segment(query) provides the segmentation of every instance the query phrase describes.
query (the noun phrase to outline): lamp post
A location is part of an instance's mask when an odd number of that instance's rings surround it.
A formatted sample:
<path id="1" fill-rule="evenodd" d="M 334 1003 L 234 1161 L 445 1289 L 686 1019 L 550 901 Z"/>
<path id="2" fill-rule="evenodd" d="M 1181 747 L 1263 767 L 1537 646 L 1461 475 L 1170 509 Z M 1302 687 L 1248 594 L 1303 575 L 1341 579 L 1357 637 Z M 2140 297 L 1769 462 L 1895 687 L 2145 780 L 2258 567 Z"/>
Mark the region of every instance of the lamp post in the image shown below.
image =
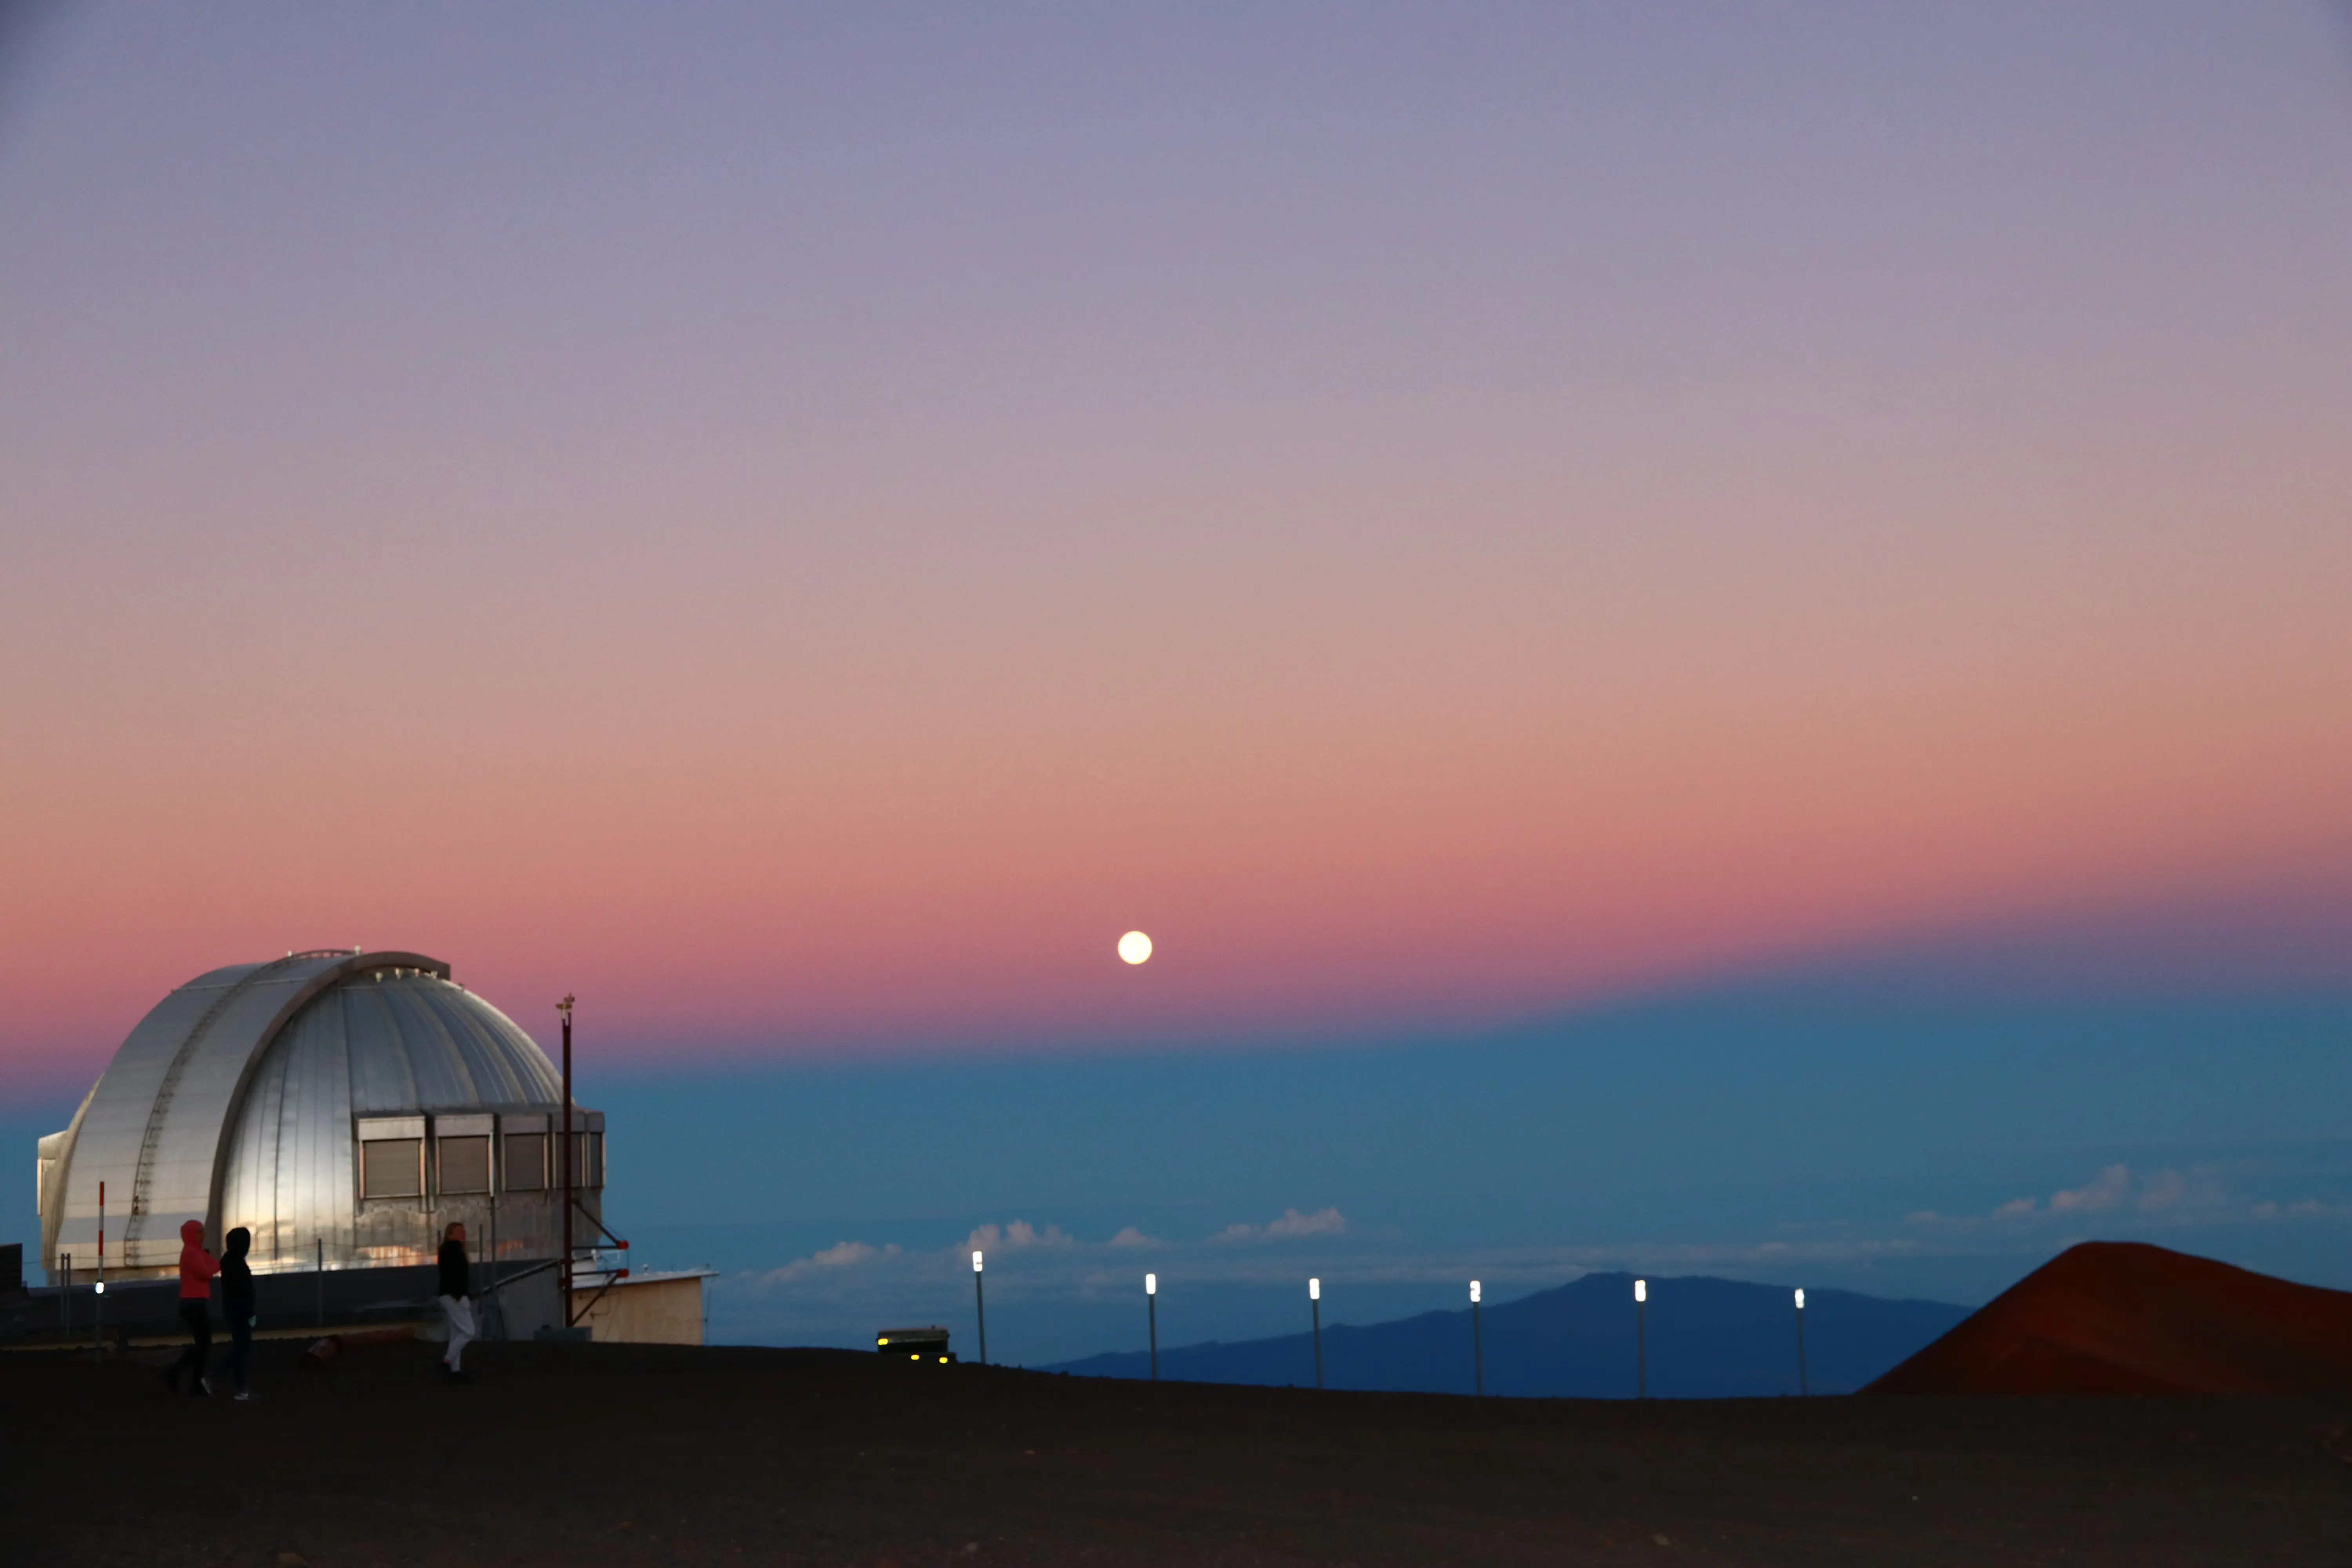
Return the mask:
<path id="1" fill-rule="evenodd" d="M 1320 1391 L 1324 1386 L 1323 1368 L 1320 1342 L 1319 1308 L 1319 1278 L 1310 1278 L 1308 1284 L 1313 1338 L 1316 1386 Z"/>
<path id="2" fill-rule="evenodd" d="M 1156 1274 L 1148 1272 L 1145 1279 L 1150 1339 L 1150 1373 L 1151 1381 L 1158 1381 L 1156 1324 Z"/>
<path id="3" fill-rule="evenodd" d="M 1479 1281 L 1474 1279 L 1468 1283 L 1473 1323 L 1474 1347 L 1474 1389 L 1476 1395 L 1483 1397 L 1483 1347 L 1480 1317 L 1481 1286 Z"/>
<path id="4" fill-rule="evenodd" d="M 1801 1397 L 1808 1396 L 1809 1393 L 1806 1361 L 1804 1321 L 1805 1293 L 1802 1288 L 1796 1288 L 1794 1294 L 1798 1364 Z"/>
<path id="5" fill-rule="evenodd" d="M 1646 1292 L 1646 1279 L 1636 1279 L 1633 1283 L 1633 1292 L 1636 1308 L 1637 1335 L 1637 1398 L 1646 1398 L 1645 1314 Z"/>
<path id="6" fill-rule="evenodd" d="M 982 1283 L 983 1253 L 976 1248 L 971 1255 L 971 1258 L 975 1279 L 975 1298 L 978 1331 L 979 1362 L 985 1366 L 988 1363 L 985 1336 L 984 1296 Z"/>
<path id="7" fill-rule="evenodd" d="M 98 1207 L 97 1257 L 93 1311 L 94 1346 L 99 1355 L 103 1356 L 103 1298 L 105 1291 L 105 1256 L 104 1247 L 105 1231 L 106 1184 L 102 1180 L 99 1183 Z"/>
<path id="8" fill-rule="evenodd" d="M 573 994 L 569 994 L 557 1005 L 562 1019 L 562 1124 L 559 1155 L 562 1171 L 562 1265 L 558 1280 L 563 1326 L 568 1330 L 575 1324 L 572 1305 L 573 1251 L 572 1215 L 573 1202 L 572 1179 L 573 1169 L 572 1058 Z"/>

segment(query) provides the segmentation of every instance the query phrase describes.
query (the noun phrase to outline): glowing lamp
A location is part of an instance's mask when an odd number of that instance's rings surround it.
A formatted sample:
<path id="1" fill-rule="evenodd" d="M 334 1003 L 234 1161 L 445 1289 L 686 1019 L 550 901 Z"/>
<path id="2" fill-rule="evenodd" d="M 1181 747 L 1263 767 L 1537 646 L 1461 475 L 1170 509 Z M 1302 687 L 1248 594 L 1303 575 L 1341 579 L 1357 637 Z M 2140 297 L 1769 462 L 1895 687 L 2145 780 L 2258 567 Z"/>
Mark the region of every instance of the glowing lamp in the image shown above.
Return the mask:
<path id="1" fill-rule="evenodd" d="M 1156 1273 L 1147 1273 L 1145 1284 L 1147 1295 L 1156 1295 Z"/>
<path id="2" fill-rule="evenodd" d="M 979 1250 L 974 1250 L 971 1256 L 973 1268 L 976 1274 L 982 1272 L 983 1262 L 983 1253 Z"/>
<path id="3" fill-rule="evenodd" d="M 1469 1298 L 1472 1303 L 1476 1304 L 1481 1300 L 1481 1286 L 1479 1281 L 1474 1279 L 1469 1282 Z"/>
<path id="4" fill-rule="evenodd" d="M 100 1280 L 95 1283 L 94 1290 L 96 1294 L 103 1295 L 106 1288 L 104 1280 Z"/>
<path id="5" fill-rule="evenodd" d="M 1637 1279 L 1633 1284 L 1634 1299 L 1638 1304 L 1646 1301 L 1646 1279 Z"/>
<path id="6" fill-rule="evenodd" d="M 1805 1293 L 1802 1288 L 1797 1288 L 1794 1292 L 1794 1302 L 1796 1310 L 1801 1311 L 1805 1304 Z"/>
<path id="7" fill-rule="evenodd" d="M 1308 1284 L 1308 1293 L 1311 1300 L 1319 1300 L 1319 1279 L 1310 1278 Z"/>

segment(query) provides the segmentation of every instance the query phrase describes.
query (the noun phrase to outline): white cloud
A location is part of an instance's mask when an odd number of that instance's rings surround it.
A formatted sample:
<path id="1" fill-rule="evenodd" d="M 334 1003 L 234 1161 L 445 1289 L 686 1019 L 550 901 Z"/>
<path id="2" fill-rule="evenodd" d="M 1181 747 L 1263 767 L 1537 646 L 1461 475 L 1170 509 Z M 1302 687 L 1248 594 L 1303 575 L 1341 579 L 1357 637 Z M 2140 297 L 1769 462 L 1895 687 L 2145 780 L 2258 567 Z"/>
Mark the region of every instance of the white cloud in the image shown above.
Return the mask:
<path id="1" fill-rule="evenodd" d="M 841 1272 L 878 1258 L 897 1258 L 902 1249 L 894 1243 L 878 1248 L 860 1241 L 845 1241 L 754 1277 L 756 1285 L 781 1285 Z"/>
<path id="2" fill-rule="evenodd" d="M 2109 1225 L 2128 1225 L 2135 1217 L 2158 1226 L 2203 1225 L 2277 1213 L 2275 1205 L 2255 1206 L 2233 1196 L 2220 1167 L 2205 1164 L 2136 1173 L 2125 1163 L 2113 1163 L 2103 1168 L 2081 1186 L 2056 1190 L 2045 1201 L 2030 1195 L 2013 1199 L 1974 1219 L 1920 1211 L 1906 1216 L 1906 1223 L 1961 1230 L 1987 1223 L 2062 1222 L 2075 1226 L 2096 1216 L 2106 1216 Z"/>
<path id="3" fill-rule="evenodd" d="M 1163 1247 L 1167 1244 L 1142 1232 L 1135 1226 L 1125 1226 L 1112 1237 L 1106 1245 L 1113 1248 L 1130 1249 L 1154 1248 Z"/>
<path id="4" fill-rule="evenodd" d="M 2122 1164 L 2105 1166 L 2091 1183 L 2078 1188 L 2053 1193 L 2048 1206 L 2052 1214 L 2106 1212 L 2124 1201 L 2131 1186 L 2129 1168 Z"/>
<path id="5" fill-rule="evenodd" d="M 806 1261 L 812 1265 L 827 1266 L 847 1266 L 877 1256 L 877 1248 L 862 1242 L 845 1241 L 814 1254 Z M 894 1252 L 898 1249 L 892 1244 L 886 1250 Z"/>
<path id="6" fill-rule="evenodd" d="M 1310 1214 L 1302 1214 L 1295 1208 L 1286 1208 L 1282 1215 L 1260 1226 L 1238 1222 L 1212 1237 L 1212 1241 L 1240 1242 L 1292 1239 L 1314 1236 L 1336 1236 L 1347 1233 L 1348 1223 L 1339 1209 L 1328 1206 Z"/>

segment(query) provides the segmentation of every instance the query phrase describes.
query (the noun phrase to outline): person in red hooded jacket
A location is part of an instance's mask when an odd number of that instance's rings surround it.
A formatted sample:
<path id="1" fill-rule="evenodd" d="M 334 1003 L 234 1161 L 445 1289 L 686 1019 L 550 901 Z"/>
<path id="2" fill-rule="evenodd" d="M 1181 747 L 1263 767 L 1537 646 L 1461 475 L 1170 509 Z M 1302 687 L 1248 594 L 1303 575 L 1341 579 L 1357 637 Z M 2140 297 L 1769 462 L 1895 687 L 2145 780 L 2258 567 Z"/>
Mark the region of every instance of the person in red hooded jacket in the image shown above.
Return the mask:
<path id="1" fill-rule="evenodd" d="M 210 1342 L 209 1302 L 211 1281 L 220 1267 L 203 1246 L 204 1229 L 202 1222 L 191 1219 L 182 1225 L 183 1249 L 179 1262 L 179 1312 L 191 1335 L 191 1343 L 165 1374 L 165 1382 L 175 1394 L 179 1392 L 182 1369 L 192 1368 L 194 1381 L 191 1392 L 209 1397 L 212 1392 L 207 1376 Z"/>

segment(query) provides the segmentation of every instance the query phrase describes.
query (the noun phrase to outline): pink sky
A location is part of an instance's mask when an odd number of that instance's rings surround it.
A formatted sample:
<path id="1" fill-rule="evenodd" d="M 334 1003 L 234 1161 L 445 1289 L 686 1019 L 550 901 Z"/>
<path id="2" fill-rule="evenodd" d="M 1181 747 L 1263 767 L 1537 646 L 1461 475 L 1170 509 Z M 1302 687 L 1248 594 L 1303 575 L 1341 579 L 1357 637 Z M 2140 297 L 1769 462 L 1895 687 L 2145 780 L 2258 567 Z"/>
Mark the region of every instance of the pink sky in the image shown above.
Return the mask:
<path id="1" fill-rule="evenodd" d="M 460 69 L 429 31 L 387 18 L 242 14 L 217 37 L 167 15 L 59 27 L 0 137 L 0 1088 L 83 1079 L 162 991 L 214 964 L 337 942 L 426 950 L 541 1034 L 561 993 L 638 1057 L 1171 1042 L 1476 1023 L 1896 943 L 2185 911 L 2352 907 L 2351 110 L 2324 14 L 2182 21 L 2116 42 L 2097 8 L 1829 33 L 1740 19 L 1745 42 L 1631 8 L 1605 30 L 1486 13 L 1444 51 L 1396 17 L 1363 23 L 1329 71 L 1288 80 L 1237 22 L 1164 32 L 1008 17 L 987 55 L 751 16 L 651 50 L 612 18 L 541 52 L 527 13 L 488 25 Z M 2344 985 L 2352 956 L 2269 962 L 2242 946 L 2162 959 L 2171 984 Z M 1129 926 L 1160 943 L 1142 972 L 1111 956 Z"/>

